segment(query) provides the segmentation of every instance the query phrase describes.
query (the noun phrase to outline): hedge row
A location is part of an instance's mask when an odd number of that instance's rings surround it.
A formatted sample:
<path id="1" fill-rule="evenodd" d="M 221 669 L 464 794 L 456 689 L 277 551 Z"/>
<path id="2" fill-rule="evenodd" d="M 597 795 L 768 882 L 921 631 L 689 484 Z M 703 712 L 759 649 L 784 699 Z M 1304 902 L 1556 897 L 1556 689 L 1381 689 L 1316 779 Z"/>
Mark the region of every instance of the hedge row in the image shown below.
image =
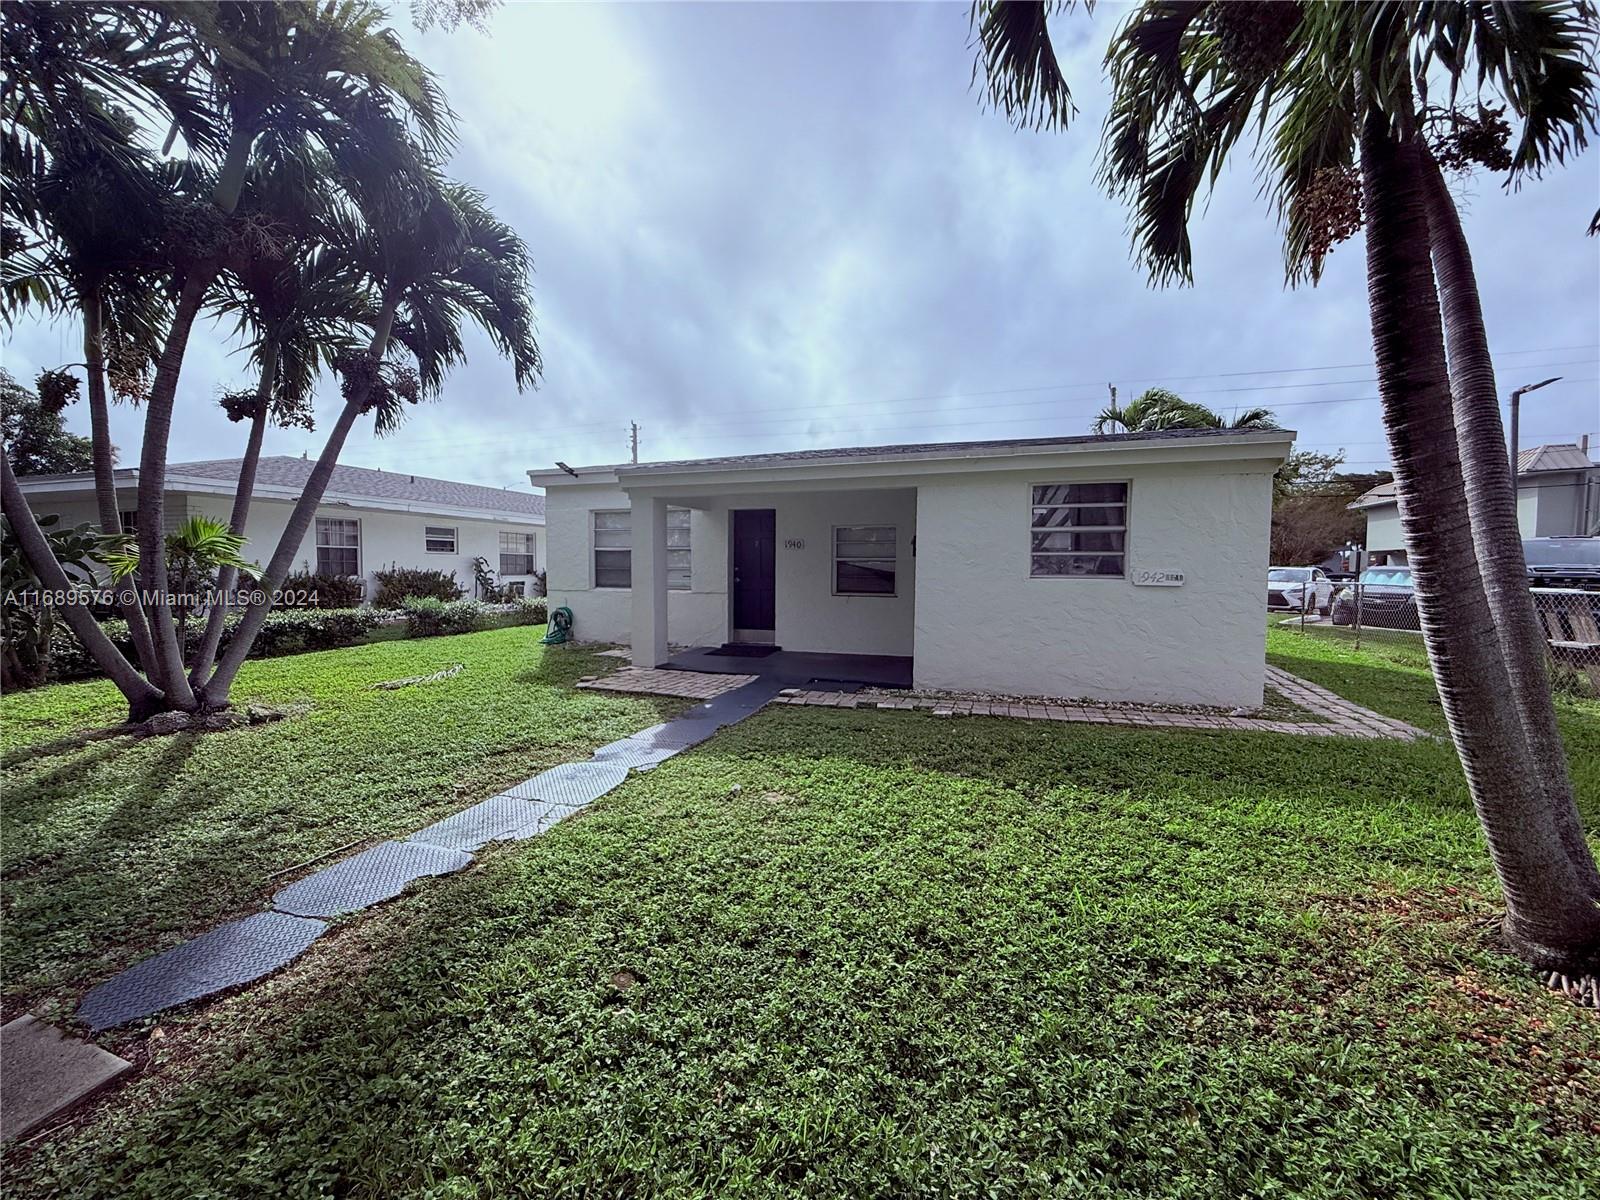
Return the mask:
<path id="1" fill-rule="evenodd" d="M 408 637 L 470 632 L 490 624 L 538 624 L 546 621 L 546 601 L 541 599 L 519 599 L 506 604 L 491 605 L 469 600 L 451 602 L 413 601 L 400 610 L 371 608 L 321 609 L 283 609 L 270 612 L 249 653 L 253 659 L 350 646 L 362 642 L 379 626 L 404 621 Z M 57 622 L 52 634 L 51 680 L 56 681 L 91 678 L 101 673 L 65 622 Z M 115 646 L 131 659 L 134 653 L 126 622 L 115 618 L 102 621 L 101 626 Z M 226 619 L 221 645 L 225 649 L 244 615 L 235 612 Z M 203 626 L 201 621 L 190 621 L 190 650 L 200 637 Z"/>

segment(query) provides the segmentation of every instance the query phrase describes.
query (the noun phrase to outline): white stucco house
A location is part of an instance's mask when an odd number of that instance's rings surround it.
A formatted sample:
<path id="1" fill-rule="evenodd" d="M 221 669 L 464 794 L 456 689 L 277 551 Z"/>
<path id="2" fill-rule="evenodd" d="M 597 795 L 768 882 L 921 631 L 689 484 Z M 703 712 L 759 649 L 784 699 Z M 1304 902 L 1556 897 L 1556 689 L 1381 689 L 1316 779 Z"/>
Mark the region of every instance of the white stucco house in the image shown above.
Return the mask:
<path id="1" fill-rule="evenodd" d="M 1267 568 L 1273 474 L 1292 446 L 1292 431 L 1200 431 L 867 447 L 529 471 L 530 482 L 546 489 L 550 603 L 571 607 L 579 640 L 631 643 L 636 666 L 669 664 L 669 644 L 696 647 L 765 642 L 792 651 L 901 659 L 915 687 L 1186 704 L 1257 706 L 1263 699 L 1264 633 L 1258 582 Z"/>
<path id="2" fill-rule="evenodd" d="M 1591 460 L 1586 437 L 1578 443 L 1548 444 L 1520 450 L 1517 456 L 1518 525 L 1523 538 L 1589 536 L 1600 534 L 1600 465 Z M 1365 544 L 1368 558 L 1374 565 L 1399 565 L 1408 561 L 1393 481 L 1373 487 L 1348 506 L 1365 514 L 1367 528 Z"/>
<path id="3" fill-rule="evenodd" d="M 481 555 L 498 574 L 498 582 L 534 596 L 535 574 L 544 564 L 544 498 L 537 495 L 389 471 L 342 465 L 336 467 L 315 519 L 296 556 L 295 569 L 364 579 L 369 600 L 375 591 L 373 572 L 393 565 L 452 571 L 469 596 L 473 591 L 473 561 Z M 272 555 L 315 463 L 303 457 L 267 456 L 260 459 L 246 530 L 245 557 L 264 564 Z M 170 531 L 196 513 L 228 521 L 240 467 L 238 458 L 168 464 L 163 522 Z M 99 523 L 92 473 L 28 476 L 18 481 L 37 515 L 57 514 L 66 526 Z M 115 471 L 122 522 L 127 529 L 137 527 L 137 468 Z"/>

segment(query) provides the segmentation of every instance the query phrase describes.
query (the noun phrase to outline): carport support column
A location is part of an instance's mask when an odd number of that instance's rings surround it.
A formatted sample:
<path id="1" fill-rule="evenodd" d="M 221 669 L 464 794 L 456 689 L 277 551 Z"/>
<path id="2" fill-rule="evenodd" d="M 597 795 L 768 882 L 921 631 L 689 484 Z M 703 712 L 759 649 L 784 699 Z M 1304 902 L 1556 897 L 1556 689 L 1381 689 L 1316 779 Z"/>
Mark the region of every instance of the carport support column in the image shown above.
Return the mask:
<path id="1" fill-rule="evenodd" d="M 632 661 L 634 666 L 648 668 L 664 664 L 668 659 L 667 504 L 662 498 L 634 495 L 632 499 L 632 553 L 631 572 L 633 615 Z"/>

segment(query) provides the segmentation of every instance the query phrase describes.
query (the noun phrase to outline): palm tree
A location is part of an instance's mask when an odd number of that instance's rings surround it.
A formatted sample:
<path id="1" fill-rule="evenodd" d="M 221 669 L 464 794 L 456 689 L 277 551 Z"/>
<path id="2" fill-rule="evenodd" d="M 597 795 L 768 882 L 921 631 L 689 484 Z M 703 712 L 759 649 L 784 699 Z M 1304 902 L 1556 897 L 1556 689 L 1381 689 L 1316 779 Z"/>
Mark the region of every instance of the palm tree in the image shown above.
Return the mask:
<path id="1" fill-rule="evenodd" d="M 158 659 L 155 677 L 173 707 L 191 710 L 197 702 L 183 665 L 166 600 L 168 580 L 161 530 L 167 451 L 177 386 L 193 323 L 229 251 L 248 253 L 251 228 L 227 221 L 237 207 L 257 139 L 270 130 L 316 139 L 340 165 L 361 163 L 351 176 L 407 175 L 419 169 L 418 149 L 410 134 L 414 128 L 424 156 L 437 154 L 450 143 L 450 116 L 428 71 L 405 51 L 396 34 L 382 26 L 383 10 L 365 0 L 326 5 L 300 0 L 268 4 L 190 1 L 160 5 L 172 19 L 184 22 L 193 33 L 197 57 L 204 60 L 214 106 L 227 132 L 207 203 L 190 205 L 185 215 L 192 226 L 182 258 L 174 266 L 177 296 L 148 399 L 139 473 L 139 507 L 151 519 L 141 524 L 142 574 L 151 596 L 151 621 Z"/>
<path id="2" fill-rule="evenodd" d="M 314 384 L 323 369 L 357 348 L 356 326 L 370 317 L 368 299 L 356 274 L 325 249 L 330 215 L 343 201 L 335 191 L 316 182 L 331 178 L 327 157 L 301 142 L 261 156 L 247 181 L 240 209 L 268 216 L 282 232 L 271 244 L 243 258 L 221 276 L 213 305 L 219 315 L 235 317 L 237 331 L 247 335 L 257 387 L 225 396 L 222 403 L 231 420 L 249 423 L 229 524 L 230 531 L 241 536 L 247 524 L 266 425 L 310 427 Z M 210 609 L 199 647 L 189 669 L 190 686 L 200 687 L 211 672 L 230 608 L 225 601 L 236 581 L 233 570 L 223 567 L 216 590 L 219 602 Z"/>
<path id="3" fill-rule="evenodd" d="M 175 187 L 160 189 L 157 247 L 172 253 L 144 267 L 172 306 L 155 338 L 154 378 L 148 390 L 140 472 L 141 597 L 149 635 L 145 679 L 106 640 L 83 628 L 84 646 L 130 699 L 130 716 L 157 706 L 192 710 L 196 703 L 168 604 L 168 574 L 162 529 L 166 454 L 178 378 L 192 326 L 220 272 L 257 254 L 273 237 L 270 220 L 235 212 L 257 146 L 300 136 L 322 148 L 335 176 L 356 198 L 419 187 L 424 164 L 448 146 L 451 118 L 427 71 L 408 55 L 371 0 L 323 5 L 304 0 L 269 5 L 226 1 L 210 3 L 7 5 L 0 156 L 7 172 L 5 238 L 8 259 L 32 230 L 52 239 L 55 233 L 27 201 L 40 193 L 33 184 L 85 139 L 116 148 L 117 106 L 150 117 L 123 130 L 147 129 L 156 114 L 171 118 L 190 156 L 180 167 L 162 169 Z M 7 491 L 6 508 L 24 553 L 44 552 L 49 542 L 27 532 L 32 516 L 18 491 Z M 49 302 L 36 280 L 6 278 L 10 305 Z"/>
<path id="4" fill-rule="evenodd" d="M 206 707 L 225 706 L 231 685 L 271 607 L 271 595 L 281 585 L 312 522 L 343 445 L 359 416 L 371 411 L 379 434 L 395 429 L 403 418 L 404 405 L 437 393 L 450 366 L 464 358 L 461 330 L 463 318 L 473 321 L 511 362 L 518 390 L 535 383 L 542 366 L 534 334 L 527 248 L 513 230 L 495 217 L 477 191 L 441 180 L 420 199 L 398 198 L 375 209 L 359 224 L 347 213 L 345 232 L 334 247 L 370 279 L 376 311 L 371 340 L 363 353 L 345 356 L 337 363 L 345 402 L 261 579 L 261 598 L 250 606 L 201 695 Z"/>
<path id="5" fill-rule="evenodd" d="M 83 361 L 91 428 L 92 465 L 100 526 L 107 534 L 121 534 L 109 423 L 107 357 L 109 348 L 126 370 L 128 361 L 148 362 L 165 303 L 148 267 L 153 253 L 151 234 L 160 225 L 155 172 L 145 155 L 130 143 L 107 152 L 108 135 L 97 139 L 78 138 L 61 147 L 46 167 L 19 177 L 10 192 L 40 236 L 7 257 L 3 269 L 4 288 L 12 313 L 29 301 L 39 301 L 50 311 L 75 313 L 81 320 Z M 130 587 L 117 597 L 139 660 L 148 671 L 156 661 L 149 627 Z"/>
<path id="6" fill-rule="evenodd" d="M 1101 411 L 1091 428 L 1096 435 L 1111 432 L 1145 432 L 1174 429 L 1280 429 L 1271 410 L 1251 407 L 1228 418 L 1202 404 L 1185 400 L 1167 389 L 1153 387 L 1142 393 L 1125 407 L 1114 402 Z"/>
<path id="7" fill-rule="evenodd" d="M 1505 541 L 1509 471 L 1494 476 L 1487 459 L 1502 459 L 1491 385 L 1454 389 L 1447 355 L 1431 252 L 1445 260 L 1454 250 L 1431 180 L 1418 103 L 1432 74 L 1481 88 L 1502 98 L 1524 127 L 1514 162 L 1526 172 L 1581 146 L 1594 121 L 1593 12 L 1587 5 L 1317 4 L 1179 4 L 1158 0 L 1141 5 L 1115 36 L 1108 58 L 1114 98 L 1103 133 L 1100 180 L 1131 206 L 1135 253 L 1157 282 L 1192 278 L 1188 224 L 1196 197 L 1212 184 L 1242 135 L 1255 130 L 1271 195 L 1285 224 L 1288 277 L 1315 282 L 1326 252 L 1365 223 L 1374 345 L 1382 400 L 1428 651 L 1448 720 L 1505 894 L 1507 941 L 1530 963 L 1592 970 L 1600 941 L 1592 866 L 1563 769 L 1541 768 L 1534 747 L 1558 747 L 1550 698 L 1530 671 L 1514 679 L 1507 662 L 1533 642 L 1526 621 L 1496 619 L 1531 602 L 1479 549 Z M 1041 5 L 1002 5 L 975 11 L 991 99 L 1015 118 L 1063 125 L 1072 115 L 1070 95 L 1048 42 Z M 1452 289 L 1453 346 L 1471 352 L 1463 296 Z"/>

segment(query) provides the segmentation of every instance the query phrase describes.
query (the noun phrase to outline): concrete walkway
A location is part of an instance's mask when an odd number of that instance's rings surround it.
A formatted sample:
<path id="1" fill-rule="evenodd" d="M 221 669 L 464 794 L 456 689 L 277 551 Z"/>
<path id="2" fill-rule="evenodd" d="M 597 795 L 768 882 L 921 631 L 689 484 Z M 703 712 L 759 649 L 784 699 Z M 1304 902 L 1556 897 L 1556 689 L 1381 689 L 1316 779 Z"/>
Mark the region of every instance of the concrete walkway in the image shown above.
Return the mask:
<path id="1" fill-rule="evenodd" d="M 270 909 L 220 926 L 159 955 L 144 960 L 91 990 L 78 1006 L 77 1016 L 95 1032 L 136 1021 L 161 1011 L 258 980 L 293 961 L 329 928 L 329 921 L 394 898 L 416 879 L 456 872 L 471 864 L 475 852 L 492 842 L 524 840 L 538 835 L 620 785 L 631 770 L 646 770 L 711 737 L 718 730 L 751 716 L 779 693 L 782 683 L 757 678 L 729 687 L 728 676 L 717 676 L 712 698 L 677 717 L 601 747 L 589 761 L 556 766 L 400 840 L 382 842 L 281 888 L 272 895 Z M 661 672 L 676 677 L 671 683 L 683 687 L 683 673 Z"/>

